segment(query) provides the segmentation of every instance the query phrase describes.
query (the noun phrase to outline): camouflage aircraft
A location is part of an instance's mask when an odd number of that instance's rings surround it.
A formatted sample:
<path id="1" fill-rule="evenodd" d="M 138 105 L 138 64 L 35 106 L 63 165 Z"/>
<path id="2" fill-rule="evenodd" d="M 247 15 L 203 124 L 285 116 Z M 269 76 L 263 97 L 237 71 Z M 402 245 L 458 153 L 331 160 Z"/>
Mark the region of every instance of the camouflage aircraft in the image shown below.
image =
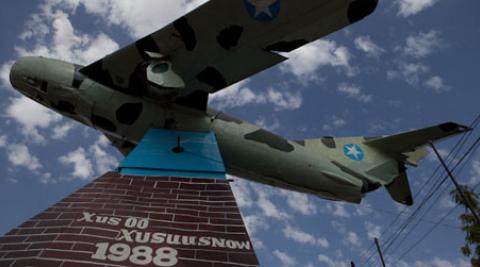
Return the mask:
<path id="1" fill-rule="evenodd" d="M 413 203 L 406 172 L 406 165 L 416 165 L 426 154 L 425 146 L 428 141 L 434 141 L 467 131 L 467 127 L 452 122 L 424 129 L 385 137 L 367 138 L 363 137 L 341 138 L 324 137 L 319 139 L 291 141 L 222 112 L 206 108 L 209 94 L 213 94 L 254 74 L 287 60 L 281 52 L 289 52 L 340 29 L 363 19 L 375 10 L 379 0 L 211 0 L 205 4 L 156 32 L 88 66 L 83 66 L 41 57 L 27 57 L 19 59 L 12 67 L 10 77 L 12 85 L 28 97 L 70 118 L 103 132 L 124 155 L 128 154 L 151 127 L 196 132 L 213 131 L 217 136 L 220 149 L 228 173 L 256 181 L 302 192 L 310 193 L 325 199 L 359 203 L 366 193 L 385 185 L 394 200 L 407 205 Z"/>

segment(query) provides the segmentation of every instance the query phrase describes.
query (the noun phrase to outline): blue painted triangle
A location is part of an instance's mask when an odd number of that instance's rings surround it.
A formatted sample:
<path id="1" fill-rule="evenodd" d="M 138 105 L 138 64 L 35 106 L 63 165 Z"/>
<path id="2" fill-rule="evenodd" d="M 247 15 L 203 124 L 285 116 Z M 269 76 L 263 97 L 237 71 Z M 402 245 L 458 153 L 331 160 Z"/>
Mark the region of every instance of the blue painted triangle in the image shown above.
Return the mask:
<path id="1" fill-rule="evenodd" d="M 132 152 L 119 165 L 118 170 L 121 174 L 149 176 L 166 176 L 219 179 L 225 179 L 225 167 L 218 146 L 215 134 L 211 132 L 202 133 L 194 132 L 186 132 L 158 129 L 150 129 Z"/>

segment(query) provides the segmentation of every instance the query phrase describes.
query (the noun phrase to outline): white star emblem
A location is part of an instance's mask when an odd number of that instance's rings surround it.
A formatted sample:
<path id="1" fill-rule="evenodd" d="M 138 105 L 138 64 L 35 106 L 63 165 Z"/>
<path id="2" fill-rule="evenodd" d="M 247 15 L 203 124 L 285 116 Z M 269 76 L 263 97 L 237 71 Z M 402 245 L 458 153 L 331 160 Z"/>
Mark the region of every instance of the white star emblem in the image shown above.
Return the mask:
<path id="1" fill-rule="evenodd" d="M 355 158 L 356 159 L 360 159 L 360 157 L 363 153 L 362 152 L 357 150 L 357 146 L 353 145 L 348 147 L 347 146 L 347 150 L 346 154 Z"/>
<path id="2" fill-rule="evenodd" d="M 263 13 L 269 16 L 269 17 L 273 17 L 272 12 L 271 14 L 270 6 L 274 4 L 278 0 L 248 0 L 251 5 L 255 6 L 255 15 L 253 16 L 257 17 Z"/>

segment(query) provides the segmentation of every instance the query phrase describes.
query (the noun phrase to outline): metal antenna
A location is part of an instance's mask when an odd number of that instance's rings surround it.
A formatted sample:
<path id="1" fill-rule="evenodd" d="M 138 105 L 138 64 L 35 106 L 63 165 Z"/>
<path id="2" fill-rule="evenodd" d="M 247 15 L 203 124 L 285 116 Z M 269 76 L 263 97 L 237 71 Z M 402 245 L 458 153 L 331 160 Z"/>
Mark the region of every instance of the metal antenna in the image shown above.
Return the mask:
<path id="1" fill-rule="evenodd" d="M 176 148 L 175 146 L 172 150 L 173 152 L 178 154 L 184 152 L 185 150 L 181 145 L 181 140 L 180 136 L 177 136 L 177 143 Z"/>
<path id="2" fill-rule="evenodd" d="M 385 261 L 383 255 L 379 242 L 377 238 L 374 238 L 375 243 L 379 254 L 380 256 L 380 257 L 383 267 L 386 267 Z"/>

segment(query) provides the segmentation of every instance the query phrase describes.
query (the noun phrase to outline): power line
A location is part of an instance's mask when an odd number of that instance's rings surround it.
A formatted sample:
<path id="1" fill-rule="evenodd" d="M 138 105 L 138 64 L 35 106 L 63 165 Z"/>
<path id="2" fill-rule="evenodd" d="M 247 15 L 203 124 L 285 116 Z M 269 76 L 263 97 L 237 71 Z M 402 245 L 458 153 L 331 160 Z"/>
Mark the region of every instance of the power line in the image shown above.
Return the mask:
<path id="1" fill-rule="evenodd" d="M 444 181 L 437 181 L 431 188 L 429 192 L 425 196 L 419 205 L 401 225 L 387 240 L 388 248 L 384 251 L 387 251 L 393 244 L 398 236 L 402 234 L 403 232 L 411 223 L 419 213 L 419 212 L 424 206 L 433 196 L 442 185 L 443 185 Z M 447 158 L 449 162 L 454 160 L 460 152 L 470 137 L 472 132 L 464 133 L 461 138 L 454 146 Z M 434 178 L 441 167 L 440 164 L 432 174 L 429 179 L 426 180 L 421 188 L 417 194 L 421 194 L 426 187 L 430 182 L 430 181 L 434 181 L 433 176 Z M 381 235 L 383 236 L 387 230 L 395 224 L 402 215 L 406 212 L 408 208 L 404 208 L 388 226 L 384 230 Z M 362 256 L 368 258 L 364 262 L 365 264 L 369 262 L 372 258 L 374 254 L 374 249 L 372 254 L 370 252 L 373 247 L 373 243 Z M 475 129 L 480 122 L 480 113 L 471 124 L 470 127 Z M 429 212 L 427 211 L 423 216 L 424 216 Z"/>

